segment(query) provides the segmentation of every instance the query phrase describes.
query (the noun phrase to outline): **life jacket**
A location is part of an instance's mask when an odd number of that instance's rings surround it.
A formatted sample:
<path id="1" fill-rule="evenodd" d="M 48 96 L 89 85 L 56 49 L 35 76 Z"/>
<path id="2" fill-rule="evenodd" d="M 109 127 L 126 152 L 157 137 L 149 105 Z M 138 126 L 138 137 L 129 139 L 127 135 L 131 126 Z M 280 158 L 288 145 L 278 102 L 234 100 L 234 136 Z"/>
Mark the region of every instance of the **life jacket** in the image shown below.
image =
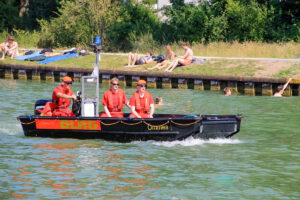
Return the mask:
<path id="1" fill-rule="evenodd" d="M 141 107 L 140 98 L 140 96 L 137 90 L 134 94 L 135 96 L 135 108 L 137 111 L 141 111 L 148 112 L 148 111 L 150 107 L 150 93 L 146 91 L 144 93 L 145 104 L 144 107 Z"/>
<path id="2" fill-rule="evenodd" d="M 70 104 L 71 100 L 69 99 L 60 98 L 58 97 L 53 93 L 52 98 L 52 102 L 58 106 L 56 107 L 62 108 L 66 108 L 70 106 Z M 72 94 L 70 89 L 66 92 L 64 91 L 66 90 L 64 90 L 62 85 L 58 85 L 60 86 L 57 86 L 58 92 L 62 93 L 63 94 L 69 95 L 71 96 Z"/>
<path id="3" fill-rule="evenodd" d="M 112 90 L 109 90 L 107 91 L 108 95 L 108 107 L 110 111 L 112 111 L 117 112 L 122 110 L 123 106 L 123 94 L 122 90 L 119 89 L 118 93 L 119 99 L 118 97 L 119 102 L 118 100 L 118 105 L 116 106 L 113 105 L 113 95 Z"/>

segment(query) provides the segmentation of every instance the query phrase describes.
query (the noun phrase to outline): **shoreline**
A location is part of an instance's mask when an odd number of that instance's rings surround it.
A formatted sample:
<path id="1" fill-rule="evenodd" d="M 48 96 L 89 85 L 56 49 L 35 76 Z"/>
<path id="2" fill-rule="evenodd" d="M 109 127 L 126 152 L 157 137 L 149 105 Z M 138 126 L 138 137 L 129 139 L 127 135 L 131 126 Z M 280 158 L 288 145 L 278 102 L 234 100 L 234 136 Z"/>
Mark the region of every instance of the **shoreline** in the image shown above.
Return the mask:
<path id="1" fill-rule="evenodd" d="M 120 86 L 136 87 L 136 81 L 142 78 L 147 80 L 147 86 L 150 88 L 171 88 L 190 89 L 201 90 L 222 91 L 225 87 L 229 87 L 234 93 L 251 96 L 272 96 L 277 86 L 286 82 L 286 78 L 251 77 L 249 76 L 232 76 L 189 74 L 180 74 L 159 72 L 137 71 L 111 70 L 104 69 L 100 69 L 100 83 L 104 84 L 108 84 L 110 79 L 114 76 L 117 76 L 120 80 Z M 75 81 L 80 81 L 81 77 L 90 74 L 93 69 L 89 68 L 78 68 L 54 66 L 32 65 L 8 64 L 4 64 L 0 63 L 0 78 L 11 79 L 32 80 L 39 81 L 43 80 L 48 81 L 61 81 L 62 77 L 69 74 Z M 300 79 L 293 79 L 285 91 L 284 96 L 300 96 Z"/>

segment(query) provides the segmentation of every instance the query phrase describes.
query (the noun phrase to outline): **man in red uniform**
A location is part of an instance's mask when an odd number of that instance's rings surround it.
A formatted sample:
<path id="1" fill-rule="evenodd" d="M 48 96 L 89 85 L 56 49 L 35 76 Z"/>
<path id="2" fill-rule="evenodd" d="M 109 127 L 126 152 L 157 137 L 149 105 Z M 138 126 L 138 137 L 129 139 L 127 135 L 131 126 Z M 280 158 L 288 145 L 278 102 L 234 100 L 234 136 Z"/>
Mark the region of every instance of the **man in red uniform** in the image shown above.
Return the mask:
<path id="1" fill-rule="evenodd" d="M 72 81 L 71 77 L 67 76 L 66 75 L 63 79 L 62 84 L 56 87 L 53 91 L 52 98 L 52 102 L 48 102 L 45 106 L 44 110 L 43 110 L 41 115 L 44 116 L 74 116 L 73 112 L 68 108 L 70 105 L 70 99 L 75 99 L 73 100 L 77 101 L 77 99 L 75 95 L 71 89 L 70 88 Z"/>
<path id="2" fill-rule="evenodd" d="M 131 112 L 130 117 L 139 118 L 153 118 L 154 110 L 154 102 L 152 96 L 149 92 L 146 91 L 146 81 L 144 80 L 139 80 L 137 83 L 137 91 L 131 96 L 129 104 L 131 107 Z"/>
<path id="3" fill-rule="evenodd" d="M 119 82 L 118 78 L 112 78 L 110 82 L 110 89 L 105 92 L 104 91 L 102 102 L 104 109 L 105 112 L 100 114 L 100 117 L 113 117 L 120 118 L 124 117 L 124 112 L 123 114 L 122 109 L 124 104 L 130 108 L 129 104 L 124 91 L 117 86 L 119 86 Z"/>

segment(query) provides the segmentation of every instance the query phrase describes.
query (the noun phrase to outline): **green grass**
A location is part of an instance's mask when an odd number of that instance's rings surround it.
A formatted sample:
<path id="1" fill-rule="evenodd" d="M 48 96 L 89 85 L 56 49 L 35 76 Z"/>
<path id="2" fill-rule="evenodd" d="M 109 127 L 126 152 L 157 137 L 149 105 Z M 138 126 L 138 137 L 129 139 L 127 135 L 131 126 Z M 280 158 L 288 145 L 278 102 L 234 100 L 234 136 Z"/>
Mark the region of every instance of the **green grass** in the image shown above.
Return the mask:
<path id="1" fill-rule="evenodd" d="M 293 77 L 298 74 L 300 73 L 300 63 L 296 63 L 298 64 L 295 64 L 289 67 L 288 69 L 282 70 L 279 72 L 273 75 L 273 77 L 277 78 L 284 77 Z M 300 78 L 300 77 L 298 77 L 296 78 Z"/>
<path id="2" fill-rule="evenodd" d="M 175 69 L 172 73 L 181 74 L 191 74 L 214 75 L 242 76 L 254 76 L 255 72 L 264 69 L 258 65 L 259 61 L 230 60 L 215 60 L 211 59 L 206 61 L 205 63 L 197 64 L 193 64 Z M 101 54 L 100 69 L 122 70 L 129 71 L 145 71 L 150 67 L 154 66 L 157 62 L 153 62 L 147 65 L 140 65 L 136 67 L 132 68 L 127 68 L 127 56 L 115 55 L 111 55 Z M 77 57 L 42 65 L 43 66 L 73 67 L 84 68 L 91 68 L 92 70 L 95 60 L 95 53 L 90 55 Z M 276 74 L 271 77 L 292 77 L 298 73 L 300 73 L 300 64 L 295 64 L 285 70 L 283 70 Z M 12 60 L 7 57 L 5 60 L 0 60 L 0 63 L 14 64 L 31 65 L 37 65 L 37 61 L 32 62 L 30 61 L 22 61 Z M 163 72 L 158 70 L 148 70 L 150 72 Z"/>

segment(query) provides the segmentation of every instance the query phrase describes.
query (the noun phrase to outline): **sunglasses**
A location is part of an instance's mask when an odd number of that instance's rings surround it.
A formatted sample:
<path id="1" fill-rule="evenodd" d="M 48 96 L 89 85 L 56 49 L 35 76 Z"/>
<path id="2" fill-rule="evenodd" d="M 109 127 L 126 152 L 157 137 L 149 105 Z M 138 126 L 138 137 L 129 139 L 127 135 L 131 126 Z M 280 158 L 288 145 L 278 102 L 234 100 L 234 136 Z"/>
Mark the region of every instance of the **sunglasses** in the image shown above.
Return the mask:
<path id="1" fill-rule="evenodd" d="M 70 81 L 64 81 L 64 83 L 68 84 L 72 84 L 72 82 Z"/>
<path id="2" fill-rule="evenodd" d="M 142 85 L 138 84 L 137 86 L 141 87 L 145 87 L 147 86 L 140 84 Z"/>
<path id="3" fill-rule="evenodd" d="M 110 83 L 113 85 L 120 85 L 117 83 Z"/>

